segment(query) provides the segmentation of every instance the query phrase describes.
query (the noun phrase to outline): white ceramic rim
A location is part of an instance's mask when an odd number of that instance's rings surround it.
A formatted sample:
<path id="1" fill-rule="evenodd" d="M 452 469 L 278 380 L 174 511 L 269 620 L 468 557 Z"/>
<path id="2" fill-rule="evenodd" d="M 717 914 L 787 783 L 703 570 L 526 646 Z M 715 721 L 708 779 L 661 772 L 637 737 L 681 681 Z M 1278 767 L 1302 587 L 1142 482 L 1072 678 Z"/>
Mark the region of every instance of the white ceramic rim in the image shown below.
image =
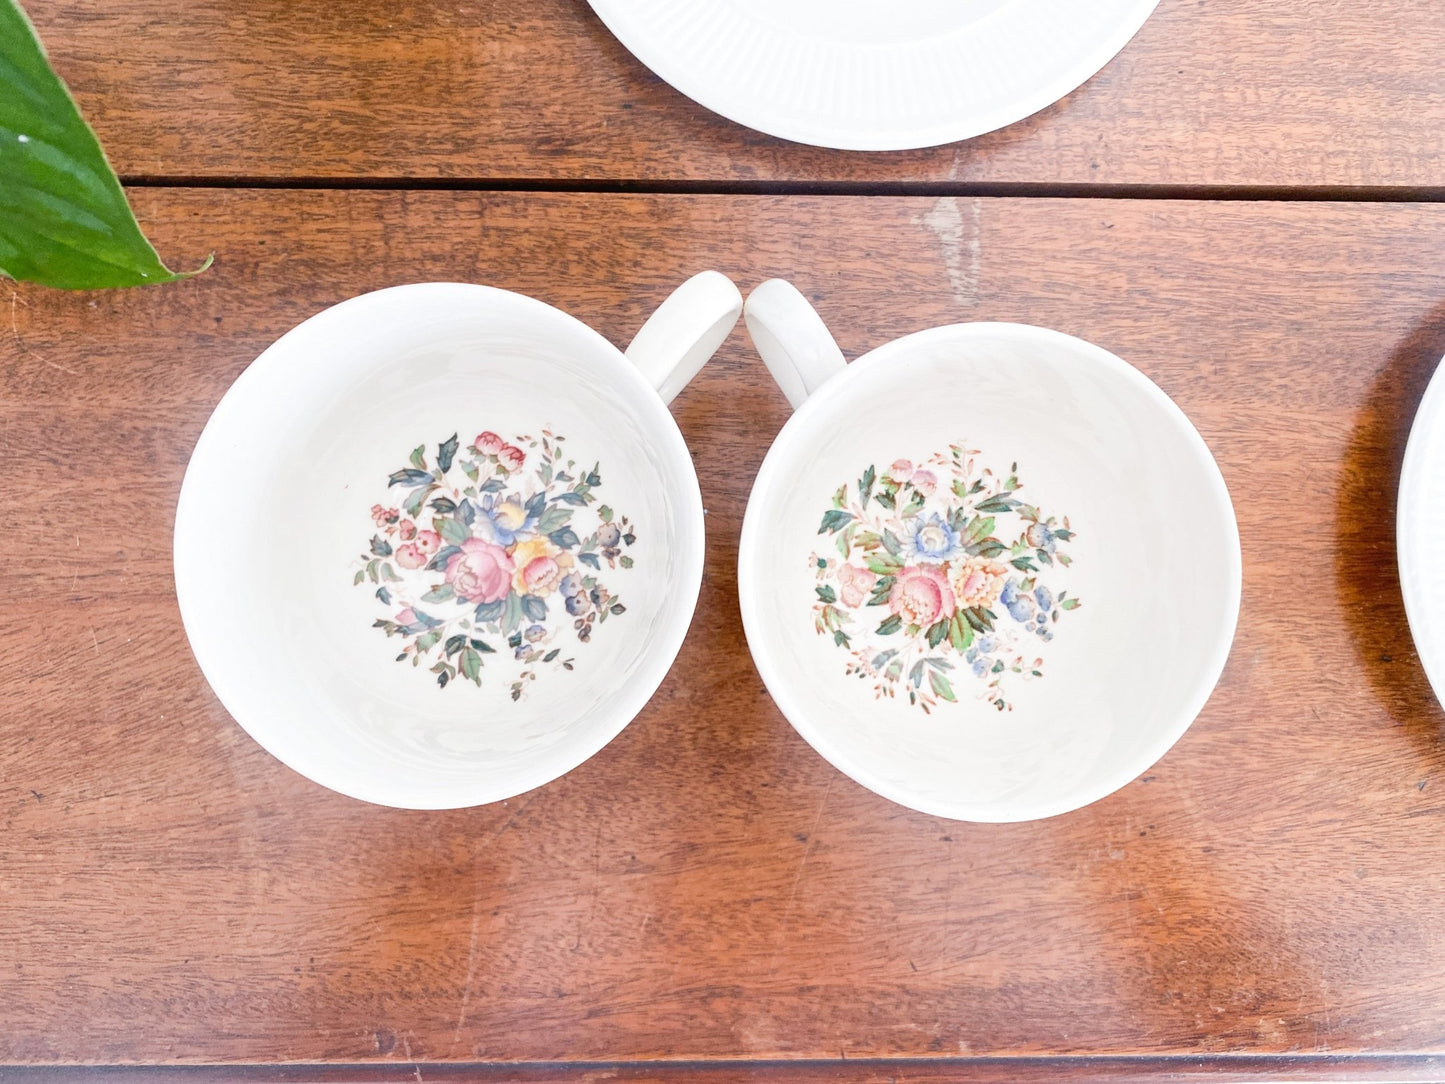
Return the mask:
<path id="1" fill-rule="evenodd" d="M 1139 0 L 1093 51 L 1080 55 L 1072 65 L 1060 69 L 1035 90 L 990 107 L 972 110 L 949 120 L 905 129 L 871 128 L 845 124 L 833 126 L 812 125 L 783 113 L 757 113 L 731 103 L 728 88 L 708 82 L 699 72 L 652 41 L 647 23 L 634 19 L 629 0 L 588 0 L 596 15 L 627 50 L 657 76 L 685 96 L 726 119 L 768 135 L 811 146 L 850 151 L 891 151 L 919 149 L 953 143 L 995 131 L 1037 113 L 1068 95 L 1097 74 L 1128 44 L 1156 9 L 1159 0 Z"/>
<path id="2" fill-rule="evenodd" d="M 1160 760 L 1189 728 L 1207 703 L 1226 665 L 1236 631 L 1242 588 L 1242 557 L 1236 517 L 1224 478 L 1205 441 L 1180 407 L 1146 375 L 1104 348 L 1058 331 L 1002 321 L 947 325 L 907 335 L 864 354 L 814 392 L 782 427 L 757 473 L 743 523 L 738 556 L 738 590 L 743 624 L 755 664 L 778 708 L 802 737 L 834 767 L 877 794 L 915 810 L 953 820 L 1002 823 L 1047 818 L 1082 808 L 1119 790 Z M 983 337 L 1007 334 L 1084 354 L 1106 370 L 1140 388 L 1186 444 L 1192 447 L 1207 478 L 1228 547 L 1229 579 L 1224 620 L 1215 633 L 1214 648 L 1187 700 L 1187 706 L 1137 758 L 1107 774 L 1083 801 L 1044 802 L 1028 808 L 1022 815 L 1000 815 L 996 804 L 977 805 L 966 800 L 944 802 L 919 799 L 875 774 L 867 763 L 849 760 L 829 739 L 826 727 L 815 726 L 809 717 L 807 700 L 795 695 L 786 671 L 752 645 L 761 641 L 755 587 L 751 582 L 752 551 L 766 543 L 766 531 L 758 522 L 759 495 L 786 483 L 774 474 L 788 444 L 802 437 L 815 416 L 825 415 L 854 371 L 889 363 L 892 357 L 932 338 L 948 337 L 953 343 L 964 328 L 967 334 Z"/>
<path id="3" fill-rule="evenodd" d="M 594 329 L 564 311 L 523 294 L 480 284 L 440 282 L 393 286 L 353 297 L 313 314 L 267 347 L 235 380 L 214 409 L 194 447 L 178 497 L 173 538 L 173 567 L 178 605 L 190 647 L 212 691 L 237 724 L 276 759 L 313 782 L 353 798 L 379 805 L 411 809 L 462 808 L 505 800 L 555 780 L 585 762 L 607 745 L 642 711 L 670 671 L 690 628 L 700 590 L 706 550 L 704 507 L 690 451 L 668 406 L 623 352 Z M 679 555 L 680 581 L 688 599 L 658 631 L 657 648 L 612 702 L 613 724 L 601 729 L 602 739 L 573 747 L 562 742 L 530 771 L 517 771 L 515 786 L 492 792 L 457 780 L 441 781 L 424 793 L 362 784 L 334 771 L 324 757 L 310 758 L 280 753 L 267 738 L 288 720 L 262 717 L 250 704 L 246 680 L 221 664 L 224 642 L 213 621 L 193 603 L 186 582 L 186 547 L 200 545 L 200 527 L 192 525 L 188 509 L 196 500 L 192 493 L 207 484 L 203 477 L 227 427 L 245 423 L 268 382 L 285 377 L 289 362 L 284 344 L 312 321 L 342 319 L 351 308 L 372 304 L 379 296 L 438 288 L 484 292 L 503 303 L 531 309 L 541 321 L 558 319 L 575 324 L 616 359 L 618 381 L 633 383 L 638 410 L 655 414 L 668 443 L 654 451 L 686 462 L 689 468 L 679 474 L 691 483 L 673 496 L 679 517 L 691 519 L 697 544 Z"/>
<path id="4" fill-rule="evenodd" d="M 1434 590 L 1421 560 L 1417 558 L 1416 545 L 1422 529 L 1420 520 L 1433 510 L 1436 518 L 1445 518 L 1445 474 L 1437 470 L 1433 475 L 1427 469 L 1428 458 L 1427 445 L 1438 437 L 1445 418 L 1445 359 L 1441 359 L 1430 381 L 1413 420 L 1403 460 L 1397 498 L 1396 548 L 1401 590 L 1408 622 L 1422 666 L 1438 700 L 1445 704 L 1445 656 L 1435 654 L 1434 615 L 1445 609 L 1445 593 Z"/>

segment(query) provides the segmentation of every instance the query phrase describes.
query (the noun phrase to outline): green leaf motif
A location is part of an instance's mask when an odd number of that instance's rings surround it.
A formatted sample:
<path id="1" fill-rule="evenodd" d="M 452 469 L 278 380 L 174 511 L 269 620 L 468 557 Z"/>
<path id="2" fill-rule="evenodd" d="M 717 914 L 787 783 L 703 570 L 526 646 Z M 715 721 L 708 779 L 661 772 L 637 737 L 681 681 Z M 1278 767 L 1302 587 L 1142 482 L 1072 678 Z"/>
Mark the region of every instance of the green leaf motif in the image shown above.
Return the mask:
<path id="1" fill-rule="evenodd" d="M 0 0 L 0 208 L 0 274 L 52 287 L 81 290 L 165 283 L 190 276 L 167 269 L 139 226 L 92 129 L 86 124 L 66 87 L 50 67 L 35 31 L 15 0 Z M 211 265 L 209 257 L 198 271 Z"/>
<path id="2" fill-rule="evenodd" d="M 956 697 L 950 683 L 944 674 L 935 669 L 929 671 L 929 682 L 933 692 L 942 699 L 947 701 L 956 702 Z"/>
<path id="3" fill-rule="evenodd" d="M 539 533 L 549 534 L 567 525 L 573 515 L 569 508 L 554 504 L 546 508 L 539 519 L 537 527 Z"/>
<path id="4" fill-rule="evenodd" d="M 860 506 L 866 509 L 876 477 L 875 467 L 870 464 L 863 474 L 859 481 Z"/>
<path id="5" fill-rule="evenodd" d="M 899 631 L 902 626 L 902 620 L 901 616 L 894 614 L 887 618 L 877 627 L 876 632 L 879 635 L 890 635 Z"/>
<path id="6" fill-rule="evenodd" d="M 441 525 L 440 533 L 446 542 L 459 546 L 471 537 L 471 533 L 465 525 L 455 518 L 447 518 L 440 521 Z"/>
<path id="7" fill-rule="evenodd" d="M 469 647 L 462 652 L 459 662 L 460 672 L 468 679 L 480 686 L 480 672 L 482 665 L 481 655 L 475 650 Z"/>
<path id="8" fill-rule="evenodd" d="M 454 597 L 454 587 L 450 584 L 441 584 L 427 591 L 422 597 L 422 602 L 442 602 L 450 600 Z"/>
<path id="9" fill-rule="evenodd" d="M 438 471 L 443 474 L 449 470 L 459 446 L 458 436 L 455 432 L 449 439 L 441 444 L 438 449 Z"/>
<path id="10" fill-rule="evenodd" d="M 424 455 L 425 445 L 415 447 L 410 456 L 409 460 L 415 468 L 425 470 L 425 462 Z"/>
<path id="11" fill-rule="evenodd" d="M 838 509 L 831 509 L 823 514 L 821 525 L 817 533 L 821 534 L 834 532 L 850 523 L 854 518 L 852 513 Z"/>
<path id="12" fill-rule="evenodd" d="M 833 587 L 825 584 L 815 588 L 817 595 L 822 602 L 830 604 L 837 602 L 837 596 Z"/>
<path id="13" fill-rule="evenodd" d="M 927 643 L 930 648 L 936 647 L 944 641 L 950 634 L 951 618 L 942 618 L 927 629 Z"/>

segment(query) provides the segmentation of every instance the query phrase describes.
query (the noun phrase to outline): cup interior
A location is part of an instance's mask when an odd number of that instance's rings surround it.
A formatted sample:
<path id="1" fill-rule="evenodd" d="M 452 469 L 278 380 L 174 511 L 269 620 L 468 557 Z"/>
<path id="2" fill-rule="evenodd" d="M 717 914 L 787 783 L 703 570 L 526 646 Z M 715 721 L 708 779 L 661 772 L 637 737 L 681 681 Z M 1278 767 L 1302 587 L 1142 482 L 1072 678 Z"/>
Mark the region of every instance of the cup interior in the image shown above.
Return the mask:
<path id="1" fill-rule="evenodd" d="M 1224 482 L 1203 440 L 1174 403 L 1142 374 L 1108 352 L 1067 335 L 1021 325 L 973 324 L 939 328 L 895 341 L 860 359 L 824 385 L 788 422 L 765 459 L 747 508 L 739 558 L 740 603 L 750 647 L 769 690 L 787 718 L 834 766 L 887 798 L 940 816 L 979 821 L 1023 820 L 1063 813 L 1105 796 L 1147 768 L 1178 739 L 1202 707 L 1220 674 L 1233 636 L 1241 586 L 1237 527 Z M 893 509 L 880 509 L 876 498 L 897 474 L 919 478 L 898 486 Z M 956 630 L 947 612 L 965 617 L 966 601 L 989 628 Z M 970 525 L 997 541 L 970 555 Z M 894 541 L 870 551 L 865 546 L 886 526 Z M 860 505 L 865 481 L 874 496 Z"/>
<path id="2" fill-rule="evenodd" d="M 593 755 L 631 720 L 659 685 L 681 644 L 696 600 L 702 569 L 702 512 L 695 471 L 678 429 L 659 397 L 618 350 L 574 318 L 533 299 L 483 286 L 425 283 L 380 291 L 334 306 L 286 334 L 243 373 L 215 411 L 192 455 L 177 514 L 175 557 L 178 597 L 189 638 L 209 682 L 235 719 L 274 755 L 317 782 L 366 801 L 416 808 L 444 808 L 498 800 L 543 784 Z M 445 687 L 436 665 L 453 667 Z"/>

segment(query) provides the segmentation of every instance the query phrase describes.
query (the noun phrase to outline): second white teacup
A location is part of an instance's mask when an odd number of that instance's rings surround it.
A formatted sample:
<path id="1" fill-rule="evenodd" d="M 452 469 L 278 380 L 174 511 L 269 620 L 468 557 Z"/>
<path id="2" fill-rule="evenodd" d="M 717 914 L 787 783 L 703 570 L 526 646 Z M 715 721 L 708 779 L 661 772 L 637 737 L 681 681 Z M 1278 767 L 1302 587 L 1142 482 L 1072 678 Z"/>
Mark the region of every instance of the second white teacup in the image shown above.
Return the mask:
<path id="1" fill-rule="evenodd" d="M 755 344 L 796 411 L 778 435 L 755 480 L 742 529 L 738 573 L 742 618 L 755 663 L 780 710 L 817 751 L 856 781 L 897 802 L 941 816 L 976 821 L 1026 820 L 1070 811 L 1118 789 L 1162 756 L 1199 713 L 1221 673 L 1234 634 L 1241 586 L 1240 540 L 1225 484 L 1207 446 L 1179 408 L 1140 372 L 1101 348 L 1057 332 L 1018 324 L 958 324 L 920 332 L 881 346 L 848 365 L 815 311 L 790 284 L 772 279 L 751 294 L 744 313 Z"/>

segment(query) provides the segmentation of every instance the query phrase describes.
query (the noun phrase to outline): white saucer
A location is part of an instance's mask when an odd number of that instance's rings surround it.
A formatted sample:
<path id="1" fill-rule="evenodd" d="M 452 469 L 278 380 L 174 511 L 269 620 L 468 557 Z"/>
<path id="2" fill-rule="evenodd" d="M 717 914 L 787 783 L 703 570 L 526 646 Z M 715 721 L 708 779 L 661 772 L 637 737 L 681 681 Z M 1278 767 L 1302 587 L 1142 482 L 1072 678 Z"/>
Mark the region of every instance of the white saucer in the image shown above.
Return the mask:
<path id="1" fill-rule="evenodd" d="M 1158 0 L 896 0 L 890 4 L 853 0 L 588 0 L 615 36 L 659 77 L 704 106 L 740 124 L 795 142 L 847 150 L 899 150 L 947 144 L 995 130 L 1032 114 L 1065 96 L 1099 71 L 1131 39 L 1155 8 Z"/>
<path id="2" fill-rule="evenodd" d="M 1445 560 L 1441 560 L 1440 536 L 1445 526 L 1445 362 L 1441 363 L 1430 383 L 1414 419 L 1403 464 L 1397 504 L 1397 552 L 1402 593 L 1411 630 L 1421 663 L 1438 698 L 1445 703 Z"/>

